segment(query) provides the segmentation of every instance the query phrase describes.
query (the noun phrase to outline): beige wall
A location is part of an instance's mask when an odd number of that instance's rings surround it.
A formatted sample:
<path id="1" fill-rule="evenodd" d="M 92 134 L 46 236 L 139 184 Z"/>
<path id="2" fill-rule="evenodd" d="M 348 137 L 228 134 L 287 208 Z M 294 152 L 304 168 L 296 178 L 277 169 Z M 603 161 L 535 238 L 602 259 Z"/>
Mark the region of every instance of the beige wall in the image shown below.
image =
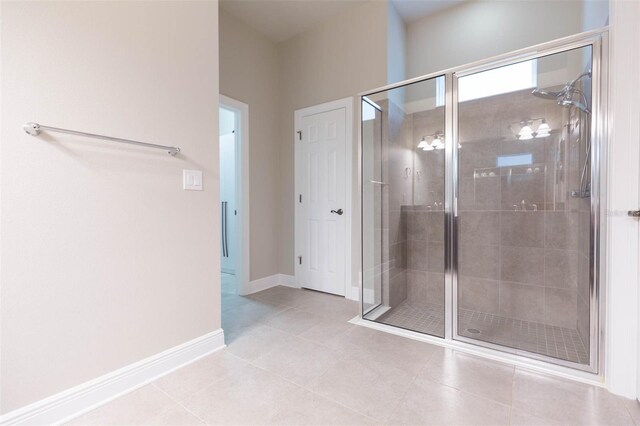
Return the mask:
<path id="1" fill-rule="evenodd" d="M 281 76 L 280 81 L 280 201 L 283 211 L 280 228 L 282 248 L 279 268 L 281 273 L 293 274 L 294 266 L 294 181 L 293 112 L 298 109 L 349 96 L 401 79 L 405 66 L 407 78 L 462 64 L 580 32 L 583 27 L 583 8 L 581 2 L 530 1 L 518 2 L 488 1 L 472 1 L 411 23 L 404 28 L 399 23 L 394 9 L 385 2 L 370 2 L 354 7 L 350 12 L 330 20 L 323 25 L 279 44 Z M 359 265 L 359 216 L 353 221 L 354 261 L 354 281 L 357 277 Z M 357 137 L 354 141 L 354 162 L 357 161 Z M 357 182 L 357 169 L 355 162 L 353 182 Z M 359 198 L 354 187 L 354 199 Z M 406 52 L 401 48 L 406 41 Z"/>
<path id="2" fill-rule="evenodd" d="M 406 79 L 406 49 L 407 39 L 406 25 L 402 18 L 396 9 L 393 2 L 388 1 L 387 20 L 387 82 L 391 84 Z M 403 101 L 402 96 L 391 100 L 402 104 Z M 390 92 L 390 96 L 394 93 L 401 93 L 400 90 L 395 92 Z"/>
<path id="3" fill-rule="evenodd" d="M 410 78 L 483 59 L 522 48 L 578 33 L 583 31 L 583 3 L 579 1 L 512 1 L 478 0 L 463 3 L 457 6 L 415 21 L 407 25 L 407 77 Z"/>
<path id="4" fill-rule="evenodd" d="M 220 11 L 220 93 L 245 103 L 249 105 L 250 169 L 250 260 L 251 280 L 257 279 L 279 273 L 281 236 L 279 218 L 281 214 L 279 167 L 278 103 L 280 94 L 278 86 L 279 80 L 278 55 L 276 45 L 243 23 L 224 11 Z"/>
<path id="5" fill-rule="evenodd" d="M 354 6 L 350 11 L 330 20 L 319 27 L 288 40 L 278 45 L 281 64 L 280 86 L 281 90 L 280 115 L 280 159 L 280 201 L 283 211 L 281 218 L 281 245 L 280 272 L 293 275 L 294 267 L 294 110 L 355 95 L 359 92 L 387 84 L 387 3 L 379 0 Z M 356 202 L 352 225 L 353 257 L 354 274 L 351 280 L 357 280 L 360 262 L 359 216 Z M 354 202 L 358 201 L 357 132 L 358 126 L 354 124 L 353 163 L 352 177 Z M 355 104 L 354 113 L 357 122 L 359 106 Z M 354 286 L 358 281 L 351 281 Z"/>
<path id="6" fill-rule="evenodd" d="M 217 141 L 218 71 L 217 2 L 46 2 L 2 2 L 2 40 L 1 249 L 1 411 L 5 413 L 220 328 Z M 164 152 L 59 134 L 30 137 L 21 130 L 26 121 L 178 146 L 183 150 L 175 159 Z M 204 192 L 182 191 L 182 169 L 204 170 Z"/>

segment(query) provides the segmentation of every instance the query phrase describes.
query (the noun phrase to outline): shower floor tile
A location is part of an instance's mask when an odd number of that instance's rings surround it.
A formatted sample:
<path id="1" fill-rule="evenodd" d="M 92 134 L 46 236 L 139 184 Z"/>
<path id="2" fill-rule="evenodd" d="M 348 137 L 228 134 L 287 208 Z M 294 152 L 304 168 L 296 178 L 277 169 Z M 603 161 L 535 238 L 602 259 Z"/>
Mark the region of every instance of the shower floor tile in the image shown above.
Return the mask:
<path id="1" fill-rule="evenodd" d="M 588 364 L 589 358 L 588 352 L 582 340 L 576 330 L 516 319 L 503 317 L 493 314 L 460 309 L 458 319 L 459 336 L 535 353 L 582 364 Z M 433 304 L 417 306 L 404 302 L 377 319 L 378 322 L 427 334 L 439 336 L 444 336 L 444 307 Z"/>
<path id="2" fill-rule="evenodd" d="M 444 307 L 440 305 L 430 304 L 418 306 L 412 305 L 406 302 L 403 302 L 380 317 L 376 321 L 386 324 L 440 337 L 444 337 Z"/>
<path id="3" fill-rule="evenodd" d="M 577 330 L 511 318 L 502 317 L 498 315 L 460 309 L 458 325 L 459 335 L 466 337 L 530 352 L 536 353 L 560 359 L 583 364 L 588 364 L 589 360 L 588 352 Z"/>

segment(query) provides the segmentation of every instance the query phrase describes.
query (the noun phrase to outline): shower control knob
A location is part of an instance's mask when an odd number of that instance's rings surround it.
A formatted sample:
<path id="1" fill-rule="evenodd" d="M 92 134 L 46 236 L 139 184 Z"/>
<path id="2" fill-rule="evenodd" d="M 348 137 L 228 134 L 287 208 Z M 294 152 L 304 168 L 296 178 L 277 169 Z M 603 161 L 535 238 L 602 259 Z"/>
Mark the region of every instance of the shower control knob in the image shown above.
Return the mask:
<path id="1" fill-rule="evenodd" d="M 628 216 L 633 217 L 640 217 L 640 210 L 632 210 L 628 211 Z"/>

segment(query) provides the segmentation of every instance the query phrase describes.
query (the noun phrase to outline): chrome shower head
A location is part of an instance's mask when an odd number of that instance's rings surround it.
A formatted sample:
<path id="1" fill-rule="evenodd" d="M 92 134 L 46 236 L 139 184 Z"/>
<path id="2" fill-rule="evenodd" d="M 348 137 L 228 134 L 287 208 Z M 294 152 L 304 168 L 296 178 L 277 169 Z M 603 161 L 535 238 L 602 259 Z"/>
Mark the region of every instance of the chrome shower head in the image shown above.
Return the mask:
<path id="1" fill-rule="evenodd" d="M 586 113 L 590 113 L 587 104 L 587 100 L 582 91 L 576 88 L 576 84 L 582 79 L 586 77 L 591 77 L 591 70 L 590 70 L 583 73 L 575 79 L 570 82 L 566 83 L 562 89 L 558 91 L 553 91 L 537 88 L 536 88 L 530 93 L 539 98 L 556 101 L 558 105 L 565 107 L 575 107 Z M 582 100 L 576 100 L 573 98 L 577 95 Z"/>

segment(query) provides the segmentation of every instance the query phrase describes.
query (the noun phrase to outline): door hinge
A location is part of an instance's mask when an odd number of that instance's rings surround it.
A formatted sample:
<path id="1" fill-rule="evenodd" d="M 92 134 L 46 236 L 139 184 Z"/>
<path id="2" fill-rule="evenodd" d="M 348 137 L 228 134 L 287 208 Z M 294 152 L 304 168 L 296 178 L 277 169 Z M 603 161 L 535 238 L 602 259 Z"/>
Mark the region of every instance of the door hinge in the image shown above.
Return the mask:
<path id="1" fill-rule="evenodd" d="M 299 265 L 302 265 L 302 256 L 298 256 Z"/>
<path id="2" fill-rule="evenodd" d="M 299 194 L 299 203 L 302 203 L 302 194 Z"/>
<path id="3" fill-rule="evenodd" d="M 302 140 L 302 131 L 297 131 L 298 136 L 300 141 Z"/>

